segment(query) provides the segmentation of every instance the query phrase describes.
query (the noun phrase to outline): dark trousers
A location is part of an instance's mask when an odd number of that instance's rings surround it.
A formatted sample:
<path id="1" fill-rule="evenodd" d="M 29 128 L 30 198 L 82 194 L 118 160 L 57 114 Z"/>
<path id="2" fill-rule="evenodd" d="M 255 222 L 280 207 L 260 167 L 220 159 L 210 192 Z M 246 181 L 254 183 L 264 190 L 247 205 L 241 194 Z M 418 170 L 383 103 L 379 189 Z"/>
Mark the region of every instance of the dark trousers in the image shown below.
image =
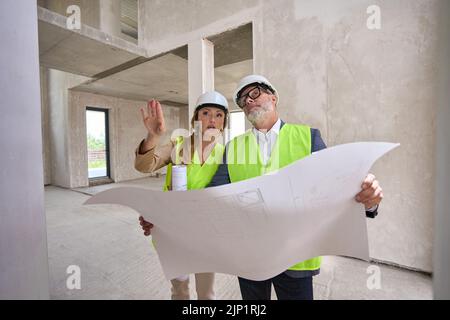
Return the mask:
<path id="1" fill-rule="evenodd" d="M 282 273 L 277 276 L 267 280 L 261 281 L 254 281 L 238 277 L 240 289 L 243 300 L 271 300 L 271 286 L 273 283 L 278 300 L 313 300 L 313 287 L 312 276 L 301 278 L 294 278 L 289 276 L 284 273 Z"/>

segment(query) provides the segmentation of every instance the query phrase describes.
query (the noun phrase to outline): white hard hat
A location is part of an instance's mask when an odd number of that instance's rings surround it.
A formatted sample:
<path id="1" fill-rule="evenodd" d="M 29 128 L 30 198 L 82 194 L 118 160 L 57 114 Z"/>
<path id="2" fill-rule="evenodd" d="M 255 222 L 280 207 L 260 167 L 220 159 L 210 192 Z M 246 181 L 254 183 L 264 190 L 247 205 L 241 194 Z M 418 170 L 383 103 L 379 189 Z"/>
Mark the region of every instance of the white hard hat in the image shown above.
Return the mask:
<path id="1" fill-rule="evenodd" d="M 210 92 L 206 92 L 199 96 L 199 97 L 196 104 L 196 110 L 200 108 L 205 105 L 214 105 L 219 108 L 220 108 L 226 112 L 228 112 L 228 103 L 226 99 L 223 95 L 216 91 L 208 91 Z"/>
<path id="2" fill-rule="evenodd" d="M 252 74 L 254 75 L 249 75 L 241 79 L 234 93 L 234 99 L 235 104 L 239 107 L 238 102 L 238 96 L 243 89 L 248 86 L 248 85 L 257 83 L 258 84 L 262 84 L 268 86 L 273 92 L 277 98 L 277 103 L 278 105 L 279 98 L 277 90 L 275 88 L 264 76 L 258 75 Z"/>

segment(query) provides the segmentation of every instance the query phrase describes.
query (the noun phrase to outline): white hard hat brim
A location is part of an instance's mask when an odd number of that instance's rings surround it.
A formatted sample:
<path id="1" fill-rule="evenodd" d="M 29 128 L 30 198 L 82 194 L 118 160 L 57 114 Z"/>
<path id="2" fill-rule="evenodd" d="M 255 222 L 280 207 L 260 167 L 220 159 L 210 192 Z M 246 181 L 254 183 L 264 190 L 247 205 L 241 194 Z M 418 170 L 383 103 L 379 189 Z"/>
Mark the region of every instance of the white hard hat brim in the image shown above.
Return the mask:
<path id="1" fill-rule="evenodd" d="M 238 98 L 243 90 L 250 85 L 259 84 L 268 86 L 276 97 L 277 99 L 277 105 L 279 101 L 279 99 L 278 92 L 274 86 L 264 77 L 260 75 L 256 75 L 254 74 L 245 77 L 241 79 L 234 93 L 233 100 L 236 105 L 240 108 L 239 104 L 238 103 Z"/>

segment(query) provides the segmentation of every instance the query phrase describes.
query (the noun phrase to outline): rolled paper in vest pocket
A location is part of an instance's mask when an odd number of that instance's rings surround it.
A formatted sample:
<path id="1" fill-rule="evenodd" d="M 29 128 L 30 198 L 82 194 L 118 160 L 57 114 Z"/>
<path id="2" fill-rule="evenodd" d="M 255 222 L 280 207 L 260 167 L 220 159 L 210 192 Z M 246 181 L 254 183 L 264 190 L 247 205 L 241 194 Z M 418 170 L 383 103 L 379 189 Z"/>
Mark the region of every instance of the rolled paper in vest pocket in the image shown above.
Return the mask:
<path id="1" fill-rule="evenodd" d="M 183 191 L 187 190 L 187 166 L 185 165 L 176 165 L 172 166 L 172 190 L 175 191 Z"/>
<path id="2" fill-rule="evenodd" d="M 172 190 L 175 191 L 183 191 L 187 190 L 187 166 L 185 165 L 176 165 L 172 166 Z M 174 279 L 181 281 L 186 281 L 189 279 L 189 275 L 182 275 Z"/>

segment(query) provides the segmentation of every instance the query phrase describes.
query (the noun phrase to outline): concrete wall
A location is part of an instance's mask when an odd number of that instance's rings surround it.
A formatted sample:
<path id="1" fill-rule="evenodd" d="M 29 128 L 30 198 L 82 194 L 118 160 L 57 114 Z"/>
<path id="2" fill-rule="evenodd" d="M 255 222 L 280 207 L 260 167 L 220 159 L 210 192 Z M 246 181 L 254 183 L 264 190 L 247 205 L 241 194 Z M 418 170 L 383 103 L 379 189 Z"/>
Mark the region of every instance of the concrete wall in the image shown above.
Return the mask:
<path id="1" fill-rule="evenodd" d="M 209 34 L 215 29 L 223 31 L 228 29 L 227 26 L 238 26 L 244 21 L 249 21 L 248 16 L 254 16 L 254 8 L 258 9 L 258 4 L 264 2 L 260 0 L 239 0 L 221 1 L 217 0 L 209 1 L 194 0 L 176 1 L 152 0 L 141 0 L 139 3 L 139 45 L 149 50 L 149 55 L 171 50 L 186 44 L 191 40 L 197 40 L 200 33 L 202 38 Z"/>
<path id="2" fill-rule="evenodd" d="M 184 107 L 181 107 L 179 112 L 180 112 L 179 124 L 179 128 L 181 128 L 189 130 L 191 126 L 189 116 L 189 110 L 188 106 Z"/>
<path id="3" fill-rule="evenodd" d="M 69 16 L 66 12 L 68 7 L 71 5 L 77 5 L 80 7 L 81 23 L 85 24 L 100 30 L 106 33 L 137 44 L 137 40 L 121 32 L 121 9 L 120 0 L 37 0 L 38 5 L 52 11 L 64 16 Z"/>
<path id="4" fill-rule="evenodd" d="M 123 33 L 121 29 L 121 4 L 120 0 L 99 0 L 100 10 L 100 16 L 99 29 L 104 32 L 118 37 L 123 39 L 137 44 L 137 40 Z"/>
<path id="5" fill-rule="evenodd" d="M 46 183 L 68 188 L 89 186 L 88 175 L 86 125 L 85 111 L 87 106 L 109 109 L 110 154 L 111 178 L 117 182 L 149 176 L 137 172 L 134 168 L 134 151 L 138 144 L 147 135 L 143 125 L 139 108 L 146 105 L 146 101 L 134 101 L 70 90 L 69 89 L 89 79 L 87 78 L 56 70 L 41 68 L 41 89 L 43 93 L 42 100 L 42 129 L 44 133 L 43 154 L 45 171 L 48 176 Z M 167 130 L 166 134 L 162 137 L 161 142 L 168 142 L 172 131 L 177 128 L 184 126 L 180 124 L 180 107 L 163 106 Z"/>
<path id="6" fill-rule="evenodd" d="M 41 114 L 42 124 L 41 128 L 43 148 L 42 149 L 43 164 L 44 176 L 44 185 L 51 184 L 51 160 L 50 137 L 50 127 L 48 95 L 48 74 L 46 68 L 40 67 L 40 78 L 41 100 Z"/>
<path id="7" fill-rule="evenodd" d="M 77 152 L 72 146 L 69 131 L 71 125 L 71 121 L 69 113 L 69 89 L 88 80 L 88 78 L 52 69 L 48 69 L 48 89 L 49 131 L 49 135 L 51 167 L 51 184 L 68 188 L 72 187 L 72 175 L 70 161 L 71 155 Z"/>
<path id="8" fill-rule="evenodd" d="M 71 125 L 69 134 L 71 143 L 72 155 L 70 160 L 71 172 L 71 187 L 88 186 L 87 157 L 85 109 L 88 106 L 109 109 L 109 114 L 110 153 L 111 159 L 111 178 L 116 182 L 140 178 L 147 176 L 149 174 L 142 174 L 134 169 L 134 152 L 139 143 L 146 135 L 146 129 L 142 123 L 142 119 L 139 108 L 147 105 L 145 101 L 134 101 L 82 92 L 72 91 L 70 95 L 70 120 Z M 179 127 L 179 108 L 167 106 L 163 106 L 167 129 L 167 134 L 160 140 L 163 142 L 168 142 L 172 130 Z"/>
<path id="9" fill-rule="evenodd" d="M 302 0 L 264 1 L 210 1 L 193 0 L 184 2 L 151 1 L 145 2 L 141 24 L 146 49 L 153 55 L 184 45 L 194 39 L 213 35 L 249 22 L 253 23 L 253 57 L 255 73 L 265 74 L 278 89 L 281 97 L 279 108 L 281 117 L 292 122 L 305 123 L 320 129 L 326 142 L 330 146 L 347 142 L 368 140 L 400 142 L 402 147 L 377 162 L 372 171 L 381 181 L 385 196 L 378 219 L 368 222 L 371 256 L 376 259 L 426 271 L 432 271 L 433 202 L 435 158 L 436 80 L 433 75 L 439 66 L 435 64 L 437 43 L 435 18 L 438 12 L 437 0 L 356 0 L 340 1 L 326 0 L 310 1 Z M 381 8 L 381 30 L 369 30 L 366 26 L 368 6 L 376 4 Z"/>
<path id="10" fill-rule="evenodd" d="M 120 1 L 103 0 L 99 0 L 100 12 L 100 25 L 99 29 L 104 32 L 116 36 L 121 36 L 121 29 L 120 18 L 121 8 Z"/>
<path id="11" fill-rule="evenodd" d="M 368 221 L 371 254 L 373 258 L 427 271 L 432 271 L 432 252 L 434 181 L 436 82 L 433 75 L 436 70 L 436 1 L 398 1 L 348 1 L 344 7 L 333 1 L 316 1 L 313 5 L 305 6 L 299 1 L 287 1 L 264 7 L 262 20 L 256 24 L 262 32 L 258 35 L 254 59 L 256 71 L 266 75 L 276 84 L 281 96 L 280 114 L 283 118 L 312 125 L 320 129 L 329 146 L 356 141 L 385 141 L 400 142 L 403 146 L 378 162 L 371 171 L 380 179 L 386 197 L 380 209 L 380 215 L 376 220 Z M 382 21 L 382 30 L 370 30 L 366 28 L 366 7 L 376 3 L 381 7 Z M 298 37 L 295 42 L 289 30 L 295 30 Z M 276 35 L 269 30 L 278 30 Z"/>
<path id="12" fill-rule="evenodd" d="M 0 52 L 0 90 L 1 98 L 0 137 L 1 155 L 0 162 L 0 299 L 49 299 L 49 278 L 47 254 L 47 241 L 44 205 L 42 146 L 41 116 L 39 80 L 39 63 L 36 1 L 3 0 L 0 4 L 0 37 L 2 41 L 2 48 Z"/>

